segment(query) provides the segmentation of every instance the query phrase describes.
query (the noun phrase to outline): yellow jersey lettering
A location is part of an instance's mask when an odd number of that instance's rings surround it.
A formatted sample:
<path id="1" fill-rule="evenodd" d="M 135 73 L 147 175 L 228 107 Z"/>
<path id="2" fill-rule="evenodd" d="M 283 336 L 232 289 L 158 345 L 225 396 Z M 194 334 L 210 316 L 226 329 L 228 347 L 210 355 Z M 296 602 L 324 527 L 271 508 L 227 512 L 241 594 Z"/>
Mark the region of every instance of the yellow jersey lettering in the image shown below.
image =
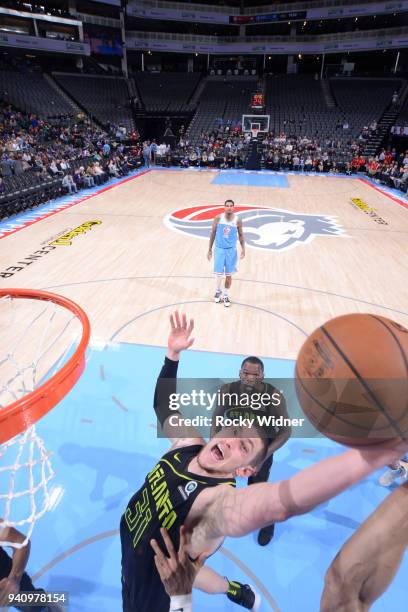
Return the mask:
<path id="1" fill-rule="evenodd" d="M 170 514 L 173 509 L 173 507 L 170 500 L 169 499 L 165 499 L 163 503 L 163 507 L 159 515 L 159 520 L 162 520 L 163 517 Z"/>
<path id="2" fill-rule="evenodd" d="M 156 486 L 156 483 L 163 478 L 164 478 L 164 471 L 162 467 L 161 467 L 159 463 L 152 471 L 148 476 L 148 481 L 153 485 L 151 486 Z"/>
<path id="3" fill-rule="evenodd" d="M 157 504 L 157 502 L 158 497 L 160 497 L 167 488 L 167 483 L 164 481 L 154 488 L 152 486 L 152 494 Z"/>
<path id="4" fill-rule="evenodd" d="M 153 516 L 149 507 L 149 502 L 147 489 L 145 488 L 142 493 L 142 502 L 140 501 L 136 502 L 134 514 L 129 507 L 126 510 L 125 515 L 125 519 L 128 527 L 131 532 L 134 532 L 133 545 L 135 549 Z"/>
<path id="5" fill-rule="evenodd" d="M 165 519 L 162 524 L 162 527 L 168 530 L 169 530 L 176 520 L 177 519 L 177 515 L 175 511 L 173 510 Z"/>

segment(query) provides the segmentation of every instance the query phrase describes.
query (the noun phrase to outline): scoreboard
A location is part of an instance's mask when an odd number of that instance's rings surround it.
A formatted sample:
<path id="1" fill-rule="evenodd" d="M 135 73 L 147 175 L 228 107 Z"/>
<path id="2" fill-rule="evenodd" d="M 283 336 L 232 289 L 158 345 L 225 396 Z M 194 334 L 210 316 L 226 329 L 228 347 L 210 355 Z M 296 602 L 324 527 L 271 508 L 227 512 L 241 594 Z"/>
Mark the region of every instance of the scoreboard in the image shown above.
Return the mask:
<path id="1" fill-rule="evenodd" d="M 251 109 L 256 110 L 263 109 L 264 105 L 264 94 L 260 92 L 257 92 L 252 94 L 251 99 Z"/>

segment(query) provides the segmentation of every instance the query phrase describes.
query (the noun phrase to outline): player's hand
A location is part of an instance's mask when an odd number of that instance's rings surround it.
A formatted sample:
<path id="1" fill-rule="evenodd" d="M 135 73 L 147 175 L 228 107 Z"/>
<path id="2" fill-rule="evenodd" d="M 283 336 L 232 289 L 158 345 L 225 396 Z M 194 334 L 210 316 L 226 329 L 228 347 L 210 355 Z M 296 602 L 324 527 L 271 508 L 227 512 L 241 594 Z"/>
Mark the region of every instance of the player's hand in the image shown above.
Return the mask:
<path id="1" fill-rule="evenodd" d="M 210 249 L 207 254 L 207 258 L 210 262 L 212 258 L 212 250 Z"/>
<path id="2" fill-rule="evenodd" d="M 0 606 L 6 606 L 9 602 L 8 596 L 11 594 L 17 594 L 20 589 L 20 581 L 13 577 L 8 577 L 4 578 L 0 581 Z"/>
<path id="3" fill-rule="evenodd" d="M 389 441 L 389 443 L 393 448 L 398 456 L 398 460 L 404 457 L 408 451 L 408 441 L 407 439 L 403 440 L 401 438 L 397 438 L 397 439 Z"/>
<path id="4" fill-rule="evenodd" d="M 241 251 L 240 258 L 241 259 L 243 259 L 245 256 L 245 251 Z"/>
<path id="5" fill-rule="evenodd" d="M 180 539 L 179 550 L 176 552 L 166 529 L 160 530 L 162 536 L 169 556 L 165 555 L 158 545 L 156 540 L 151 540 L 151 545 L 155 553 L 154 558 L 157 570 L 167 593 L 170 597 L 178 595 L 183 595 L 191 593 L 195 578 L 209 554 L 204 552 L 196 559 L 193 562 L 188 556 L 185 545 L 185 529 L 183 525 L 180 530 Z"/>
<path id="6" fill-rule="evenodd" d="M 387 464 L 397 461 L 404 457 L 407 452 L 408 454 L 408 441 L 400 438 L 394 438 L 377 444 L 373 444 L 366 446 L 358 446 L 357 448 L 360 452 L 365 453 L 369 455 L 375 453 L 387 451 L 389 455 L 387 460 Z"/>
<path id="7" fill-rule="evenodd" d="M 187 349 L 194 343 L 194 338 L 191 338 L 191 334 L 194 328 L 194 320 L 191 318 L 187 326 L 187 318 L 185 314 L 182 315 L 180 320 L 180 315 L 178 311 L 176 311 L 170 315 L 170 319 L 171 331 L 168 340 L 169 357 L 171 358 L 175 357 L 178 358 L 178 354 L 182 351 Z"/>

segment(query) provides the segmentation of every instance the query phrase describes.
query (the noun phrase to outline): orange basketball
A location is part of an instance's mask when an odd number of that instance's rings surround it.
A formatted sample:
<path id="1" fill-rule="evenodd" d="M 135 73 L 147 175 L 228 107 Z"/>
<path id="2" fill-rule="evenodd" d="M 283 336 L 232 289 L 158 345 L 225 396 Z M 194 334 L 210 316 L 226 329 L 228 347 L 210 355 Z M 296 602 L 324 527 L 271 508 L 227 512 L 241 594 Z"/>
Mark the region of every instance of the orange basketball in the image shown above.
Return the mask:
<path id="1" fill-rule="evenodd" d="M 349 314 L 332 319 L 314 331 L 304 343 L 299 353 L 296 364 L 295 382 L 298 399 L 305 414 L 319 432 L 343 444 L 354 446 L 374 444 L 393 438 L 408 439 L 408 330 L 394 321 L 377 315 L 363 314 Z"/>

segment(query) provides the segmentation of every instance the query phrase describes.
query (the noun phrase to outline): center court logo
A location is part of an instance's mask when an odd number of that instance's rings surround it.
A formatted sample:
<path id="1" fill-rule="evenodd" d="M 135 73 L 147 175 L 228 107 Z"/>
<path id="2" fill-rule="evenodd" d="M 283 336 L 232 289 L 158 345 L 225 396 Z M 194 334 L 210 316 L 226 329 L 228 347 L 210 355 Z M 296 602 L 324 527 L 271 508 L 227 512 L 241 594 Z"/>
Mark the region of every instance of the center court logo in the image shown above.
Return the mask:
<path id="1" fill-rule="evenodd" d="M 242 219 L 245 238 L 247 246 L 261 250 L 285 251 L 300 245 L 309 243 L 317 236 L 344 236 L 345 232 L 338 223 L 336 216 L 326 215 L 318 215 L 297 213 L 282 209 L 250 206 L 235 206 L 235 213 Z M 165 225 L 174 231 L 207 240 L 209 239 L 213 219 L 224 212 L 223 206 L 197 206 L 176 210 L 168 214 L 164 219 Z"/>

